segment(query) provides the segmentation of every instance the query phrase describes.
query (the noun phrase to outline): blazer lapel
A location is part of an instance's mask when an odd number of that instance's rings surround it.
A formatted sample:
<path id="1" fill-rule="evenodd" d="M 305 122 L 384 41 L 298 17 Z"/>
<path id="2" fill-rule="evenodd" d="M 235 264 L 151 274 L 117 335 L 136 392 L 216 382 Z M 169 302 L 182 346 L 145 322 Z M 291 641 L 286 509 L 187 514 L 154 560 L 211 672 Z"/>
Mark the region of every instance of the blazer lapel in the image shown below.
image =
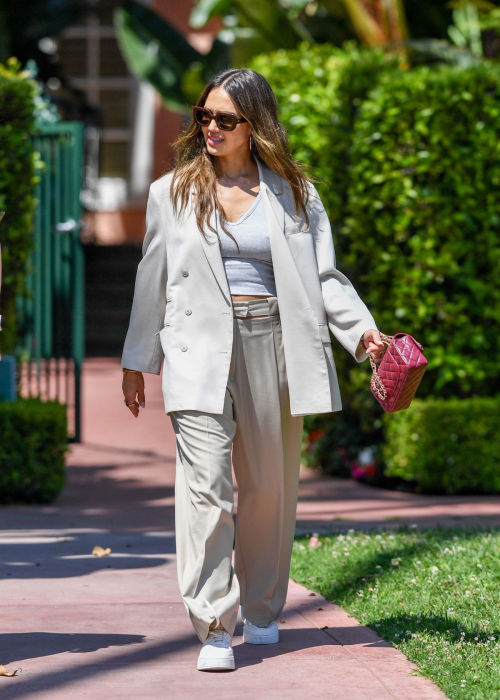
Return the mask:
<path id="1" fill-rule="evenodd" d="M 280 196 L 283 192 L 283 185 L 280 177 L 264 164 L 263 170 L 264 180 L 260 185 L 263 186 L 264 202 L 266 213 L 277 295 L 281 292 L 280 301 L 281 309 L 285 304 L 297 310 L 310 308 L 309 298 L 286 238 L 284 234 L 285 224 L 285 208 L 280 200 Z"/>
<path id="2" fill-rule="evenodd" d="M 219 240 L 212 231 L 208 230 L 207 233 L 210 238 L 210 243 L 205 240 L 205 236 L 196 227 L 197 235 L 206 257 L 215 277 L 219 287 L 228 304 L 231 305 L 232 303 L 230 292 L 220 250 Z M 210 220 L 211 225 L 215 228 L 215 213 L 213 210 Z"/>

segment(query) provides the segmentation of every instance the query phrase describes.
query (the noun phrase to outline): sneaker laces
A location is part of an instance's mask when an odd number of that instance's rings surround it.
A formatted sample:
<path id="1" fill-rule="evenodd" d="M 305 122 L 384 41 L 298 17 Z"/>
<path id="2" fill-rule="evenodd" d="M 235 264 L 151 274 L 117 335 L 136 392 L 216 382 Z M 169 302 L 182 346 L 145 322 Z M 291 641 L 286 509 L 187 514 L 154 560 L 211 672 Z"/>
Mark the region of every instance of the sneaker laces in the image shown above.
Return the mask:
<path id="1" fill-rule="evenodd" d="M 209 643 L 213 646 L 222 647 L 226 647 L 230 639 L 229 633 L 225 630 L 219 629 L 221 630 L 209 630 L 207 639 L 205 643 Z M 227 639 L 225 638 L 227 634 Z"/>

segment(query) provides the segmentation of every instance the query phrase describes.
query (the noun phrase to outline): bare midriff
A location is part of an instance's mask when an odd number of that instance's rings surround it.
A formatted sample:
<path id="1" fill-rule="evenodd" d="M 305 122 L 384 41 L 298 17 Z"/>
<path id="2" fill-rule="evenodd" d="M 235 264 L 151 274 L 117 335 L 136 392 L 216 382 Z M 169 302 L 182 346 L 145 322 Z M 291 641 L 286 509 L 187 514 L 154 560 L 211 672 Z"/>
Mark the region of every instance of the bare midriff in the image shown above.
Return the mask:
<path id="1" fill-rule="evenodd" d="M 244 301 L 246 300 L 257 299 L 267 298 L 271 295 L 231 295 L 231 299 L 234 301 Z M 265 316 L 254 316 L 251 318 L 260 318 Z"/>

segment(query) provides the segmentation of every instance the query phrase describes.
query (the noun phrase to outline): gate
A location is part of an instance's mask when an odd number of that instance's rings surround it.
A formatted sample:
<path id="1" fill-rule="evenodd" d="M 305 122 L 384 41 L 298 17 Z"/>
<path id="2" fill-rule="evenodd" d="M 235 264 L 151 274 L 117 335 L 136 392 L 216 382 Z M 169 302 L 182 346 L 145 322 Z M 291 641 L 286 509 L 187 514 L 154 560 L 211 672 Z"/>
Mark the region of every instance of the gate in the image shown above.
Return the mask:
<path id="1" fill-rule="evenodd" d="M 44 165 L 35 194 L 37 201 L 34 222 L 34 245 L 28 263 L 30 272 L 26 281 L 29 297 L 20 296 L 16 300 L 19 327 L 18 368 L 18 393 L 25 397 L 38 396 L 43 400 L 56 399 L 68 406 L 69 442 L 81 442 L 81 373 L 84 354 L 84 254 L 80 239 L 81 211 L 80 193 L 82 186 L 84 141 L 83 124 L 78 122 L 61 122 L 42 127 L 34 140 L 34 145 Z"/>

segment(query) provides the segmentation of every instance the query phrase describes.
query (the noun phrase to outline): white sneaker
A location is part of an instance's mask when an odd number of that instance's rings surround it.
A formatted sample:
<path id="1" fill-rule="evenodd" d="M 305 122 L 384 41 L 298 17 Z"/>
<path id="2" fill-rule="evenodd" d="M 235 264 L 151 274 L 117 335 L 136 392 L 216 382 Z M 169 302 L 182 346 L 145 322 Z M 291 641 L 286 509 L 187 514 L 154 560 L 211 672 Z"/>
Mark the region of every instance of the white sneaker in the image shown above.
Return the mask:
<path id="1" fill-rule="evenodd" d="M 203 643 L 198 659 L 197 670 L 235 670 L 235 663 L 231 635 L 224 629 L 216 629 L 222 627 L 220 618 L 213 607 L 208 600 L 204 598 L 205 603 L 215 617 L 216 625 L 215 629 L 209 630 L 207 638 Z"/>
<path id="2" fill-rule="evenodd" d="M 226 630 L 217 629 L 215 630 L 210 630 L 200 652 L 197 665 L 198 670 L 235 670 L 235 663 L 230 634 Z"/>
<path id="3" fill-rule="evenodd" d="M 279 628 L 274 620 L 268 627 L 259 627 L 253 624 L 249 621 L 243 618 L 243 640 L 245 643 L 256 644 L 266 644 L 277 643 L 279 640 Z"/>

